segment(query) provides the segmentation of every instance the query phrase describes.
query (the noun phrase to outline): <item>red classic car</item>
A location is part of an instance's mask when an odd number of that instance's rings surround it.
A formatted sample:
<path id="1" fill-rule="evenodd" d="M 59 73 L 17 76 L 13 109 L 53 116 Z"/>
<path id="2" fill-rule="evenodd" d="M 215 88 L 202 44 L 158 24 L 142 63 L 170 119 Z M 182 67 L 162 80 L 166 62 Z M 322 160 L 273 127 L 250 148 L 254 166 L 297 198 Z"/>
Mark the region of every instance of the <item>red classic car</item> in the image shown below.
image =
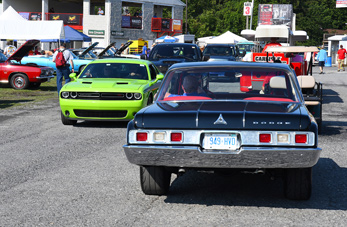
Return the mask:
<path id="1" fill-rule="evenodd" d="M 4 54 L 0 53 L 0 83 L 8 83 L 15 89 L 24 89 L 29 87 L 35 88 L 39 87 L 42 82 L 45 82 L 54 77 L 53 73 L 54 69 L 50 67 L 45 67 L 39 66 L 32 64 L 20 64 L 21 59 L 28 54 L 30 50 L 40 42 L 39 40 L 29 40 L 19 48 L 14 54 L 7 58 Z"/>

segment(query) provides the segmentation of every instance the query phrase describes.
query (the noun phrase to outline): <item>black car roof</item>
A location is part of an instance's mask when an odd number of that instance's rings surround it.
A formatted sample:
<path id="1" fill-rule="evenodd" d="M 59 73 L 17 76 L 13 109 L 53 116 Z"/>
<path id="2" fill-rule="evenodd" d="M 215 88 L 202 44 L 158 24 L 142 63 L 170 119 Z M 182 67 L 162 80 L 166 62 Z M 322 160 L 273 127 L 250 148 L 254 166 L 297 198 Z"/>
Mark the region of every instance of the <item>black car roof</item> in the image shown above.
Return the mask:
<path id="1" fill-rule="evenodd" d="M 177 63 L 171 66 L 169 70 L 180 68 L 184 68 L 203 67 L 223 67 L 227 66 L 232 67 L 232 66 L 237 67 L 247 67 L 272 68 L 277 69 L 290 70 L 289 66 L 287 64 L 281 63 L 273 63 L 253 62 L 246 62 L 226 61 L 212 61 L 210 62 L 195 62 L 181 63 Z"/>
<path id="2" fill-rule="evenodd" d="M 226 47 L 224 46 L 228 47 L 233 46 L 233 47 L 237 45 L 234 44 L 207 44 L 206 47 L 213 46 L 221 46 Z"/>
<path id="3" fill-rule="evenodd" d="M 155 46 L 165 46 L 163 45 L 170 46 L 197 46 L 196 44 L 190 43 L 160 43 Z"/>

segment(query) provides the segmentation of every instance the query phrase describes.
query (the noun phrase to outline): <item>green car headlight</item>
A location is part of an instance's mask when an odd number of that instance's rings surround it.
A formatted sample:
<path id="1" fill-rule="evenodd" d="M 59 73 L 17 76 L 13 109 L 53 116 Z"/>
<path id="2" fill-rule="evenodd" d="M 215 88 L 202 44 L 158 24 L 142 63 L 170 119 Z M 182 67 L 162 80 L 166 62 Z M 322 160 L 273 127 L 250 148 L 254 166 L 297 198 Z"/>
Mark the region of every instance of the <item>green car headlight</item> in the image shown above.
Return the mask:
<path id="1" fill-rule="evenodd" d="M 64 91 L 61 93 L 61 97 L 66 99 L 69 98 L 69 92 Z"/>
<path id="2" fill-rule="evenodd" d="M 134 98 L 138 100 L 140 100 L 142 98 L 142 94 L 140 93 L 134 93 Z"/>
<path id="3" fill-rule="evenodd" d="M 77 98 L 78 95 L 77 92 L 71 92 L 71 97 L 73 98 Z"/>

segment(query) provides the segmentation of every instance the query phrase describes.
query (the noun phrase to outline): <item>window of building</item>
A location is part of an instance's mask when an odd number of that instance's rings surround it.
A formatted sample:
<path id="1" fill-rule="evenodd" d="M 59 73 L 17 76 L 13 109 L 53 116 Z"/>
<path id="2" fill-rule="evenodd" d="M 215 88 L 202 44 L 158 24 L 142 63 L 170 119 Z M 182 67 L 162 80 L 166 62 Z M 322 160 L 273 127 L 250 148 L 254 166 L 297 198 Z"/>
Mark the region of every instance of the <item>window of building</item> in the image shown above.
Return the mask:
<path id="1" fill-rule="evenodd" d="M 130 2 L 122 2 L 122 28 L 142 29 L 142 25 L 143 21 L 142 18 L 143 13 L 142 10 L 142 4 Z"/>
<path id="2" fill-rule="evenodd" d="M 105 15 L 105 0 L 90 0 L 90 15 L 101 15 L 101 16 Z"/>

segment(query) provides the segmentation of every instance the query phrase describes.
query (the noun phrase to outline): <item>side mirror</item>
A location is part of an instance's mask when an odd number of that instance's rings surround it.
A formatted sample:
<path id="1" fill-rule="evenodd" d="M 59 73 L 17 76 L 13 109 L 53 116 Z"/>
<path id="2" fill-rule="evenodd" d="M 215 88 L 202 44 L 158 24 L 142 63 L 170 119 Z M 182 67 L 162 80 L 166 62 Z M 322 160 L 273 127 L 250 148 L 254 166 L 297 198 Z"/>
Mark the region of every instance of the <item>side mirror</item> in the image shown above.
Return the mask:
<path id="1" fill-rule="evenodd" d="M 147 60 L 148 59 L 146 54 L 141 54 L 140 57 L 140 59 Z"/>
<path id="2" fill-rule="evenodd" d="M 158 82 L 158 80 L 163 80 L 164 76 L 164 75 L 160 73 L 159 75 L 158 73 L 156 78 Z"/>
<path id="3" fill-rule="evenodd" d="M 75 81 L 77 78 L 77 74 L 76 73 L 72 73 L 68 75 L 70 76 L 68 77 L 70 77 L 72 81 Z"/>
<path id="4" fill-rule="evenodd" d="M 205 55 L 202 57 L 202 61 L 207 61 L 211 58 L 210 57 L 209 55 Z"/>

